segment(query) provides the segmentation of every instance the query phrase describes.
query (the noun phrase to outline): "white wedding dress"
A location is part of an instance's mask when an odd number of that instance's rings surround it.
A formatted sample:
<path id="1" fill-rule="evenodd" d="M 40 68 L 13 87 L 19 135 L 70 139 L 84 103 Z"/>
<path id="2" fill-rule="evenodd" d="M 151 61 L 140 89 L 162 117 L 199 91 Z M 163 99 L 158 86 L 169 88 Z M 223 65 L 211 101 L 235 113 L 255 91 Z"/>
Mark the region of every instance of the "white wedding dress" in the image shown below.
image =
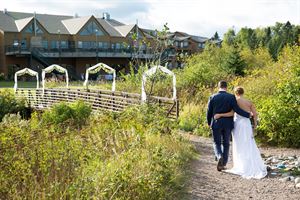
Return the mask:
<path id="1" fill-rule="evenodd" d="M 261 179 L 267 175 L 267 170 L 261 157 L 259 150 L 256 145 L 251 124 L 250 119 L 241 116 L 235 113 L 234 120 L 234 128 L 232 133 L 233 139 L 232 145 L 233 167 L 232 169 L 226 170 L 227 172 L 239 175 L 246 179 L 250 179 L 252 178 L 257 179 Z"/>

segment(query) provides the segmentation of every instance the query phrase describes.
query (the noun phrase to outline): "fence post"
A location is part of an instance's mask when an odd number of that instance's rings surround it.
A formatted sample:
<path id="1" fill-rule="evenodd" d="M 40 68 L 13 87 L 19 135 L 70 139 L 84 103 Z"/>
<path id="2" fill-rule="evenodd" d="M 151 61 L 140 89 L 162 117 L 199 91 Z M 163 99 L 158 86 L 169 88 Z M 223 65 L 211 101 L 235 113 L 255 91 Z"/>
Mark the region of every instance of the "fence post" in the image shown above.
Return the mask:
<path id="1" fill-rule="evenodd" d="M 113 106 L 112 104 L 113 110 L 114 112 L 115 110 L 115 103 L 114 92 L 112 92 L 112 102 Z"/>
<path id="2" fill-rule="evenodd" d="M 179 117 L 179 100 L 178 99 L 174 100 L 176 101 L 176 119 L 180 118 Z"/>

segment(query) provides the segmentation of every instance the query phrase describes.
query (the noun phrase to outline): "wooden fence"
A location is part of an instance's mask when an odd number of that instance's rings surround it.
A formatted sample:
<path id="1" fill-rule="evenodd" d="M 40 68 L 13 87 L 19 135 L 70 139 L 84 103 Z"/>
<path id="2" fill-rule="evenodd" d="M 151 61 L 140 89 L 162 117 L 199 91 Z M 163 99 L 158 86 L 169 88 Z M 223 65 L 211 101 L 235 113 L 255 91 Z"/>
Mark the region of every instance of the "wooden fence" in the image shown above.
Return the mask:
<path id="1" fill-rule="evenodd" d="M 85 89 L 45 89 L 43 94 L 43 89 L 21 88 L 16 89 L 16 98 L 25 98 L 27 105 L 35 109 L 41 110 L 49 108 L 55 104 L 59 102 L 73 102 L 77 100 L 82 100 L 92 106 L 93 111 L 106 111 L 119 112 L 123 110 L 127 107 L 141 104 L 141 95 L 139 94 L 122 92 L 116 91 L 114 92 L 105 90 Z M 166 116 L 173 119 L 177 119 L 179 115 L 179 101 L 168 98 L 152 96 L 149 99 L 149 103 L 156 103 L 166 111 Z"/>

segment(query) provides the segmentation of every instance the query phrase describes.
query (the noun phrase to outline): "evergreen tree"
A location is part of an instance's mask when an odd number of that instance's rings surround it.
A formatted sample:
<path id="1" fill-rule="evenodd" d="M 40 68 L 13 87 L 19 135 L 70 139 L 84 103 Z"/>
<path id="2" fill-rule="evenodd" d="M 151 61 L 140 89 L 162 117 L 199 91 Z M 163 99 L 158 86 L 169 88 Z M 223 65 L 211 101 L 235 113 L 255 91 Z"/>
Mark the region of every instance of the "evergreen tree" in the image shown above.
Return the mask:
<path id="1" fill-rule="evenodd" d="M 225 68 L 236 75 L 244 76 L 245 74 L 245 69 L 246 65 L 244 60 L 243 59 L 240 54 L 240 52 L 237 45 L 234 45 L 234 46 L 230 51 L 228 55 L 228 57 L 225 63 Z"/>
<path id="2" fill-rule="evenodd" d="M 219 40 L 220 39 L 218 33 L 219 32 L 215 32 L 214 37 L 213 35 L 213 40 Z"/>

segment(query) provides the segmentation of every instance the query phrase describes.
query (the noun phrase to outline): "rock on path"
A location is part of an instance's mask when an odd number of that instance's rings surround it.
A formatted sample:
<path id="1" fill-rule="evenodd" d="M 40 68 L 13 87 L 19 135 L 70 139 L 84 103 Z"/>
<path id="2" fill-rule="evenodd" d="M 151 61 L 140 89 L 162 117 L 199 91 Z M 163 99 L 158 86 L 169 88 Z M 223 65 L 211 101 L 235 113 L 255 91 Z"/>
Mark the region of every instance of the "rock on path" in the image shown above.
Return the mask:
<path id="1" fill-rule="evenodd" d="M 220 199 L 228 199 L 232 200 L 237 199 L 245 200 L 247 199 L 270 200 L 284 199 L 293 200 L 300 200 L 300 188 L 296 188 L 295 183 L 291 182 L 292 181 L 286 182 L 279 181 L 279 177 L 273 177 L 269 176 L 261 180 L 247 180 L 235 175 L 216 171 L 216 162 L 213 155 L 212 140 L 208 138 L 199 137 L 197 136 L 187 135 L 191 142 L 195 144 L 196 148 L 200 155 L 198 159 L 194 160 L 191 165 L 190 178 L 187 187 L 187 193 L 185 199 L 191 200 Z M 268 155 L 300 155 L 300 150 L 296 150 L 275 148 L 260 148 L 261 153 Z M 228 168 L 232 166 L 232 160 L 229 160 Z"/>

